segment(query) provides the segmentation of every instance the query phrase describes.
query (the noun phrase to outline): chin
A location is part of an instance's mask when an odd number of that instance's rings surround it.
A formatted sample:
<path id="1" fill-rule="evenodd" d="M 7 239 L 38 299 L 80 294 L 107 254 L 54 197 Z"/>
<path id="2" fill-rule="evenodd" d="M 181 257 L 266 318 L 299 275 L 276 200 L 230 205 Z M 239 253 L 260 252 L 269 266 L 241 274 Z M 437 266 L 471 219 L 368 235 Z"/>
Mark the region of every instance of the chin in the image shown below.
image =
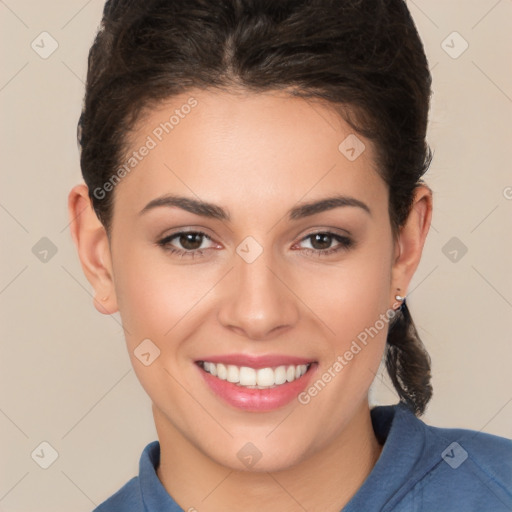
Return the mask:
<path id="1" fill-rule="evenodd" d="M 239 440 L 232 440 L 228 443 L 224 443 L 222 451 L 218 450 L 218 445 L 214 449 L 203 452 L 216 463 L 238 472 L 257 473 L 276 472 L 288 470 L 298 465 L 306 458 L 309 451 L 308 447 L 290 443 L 290 439 L 298 440 L 299 435 L 290 435 L 285 438 L 279 438 L 270 443 L 265 437 L 268 433 L 260 437 L 254 436 L 251 442 L 249 436 Z"/>

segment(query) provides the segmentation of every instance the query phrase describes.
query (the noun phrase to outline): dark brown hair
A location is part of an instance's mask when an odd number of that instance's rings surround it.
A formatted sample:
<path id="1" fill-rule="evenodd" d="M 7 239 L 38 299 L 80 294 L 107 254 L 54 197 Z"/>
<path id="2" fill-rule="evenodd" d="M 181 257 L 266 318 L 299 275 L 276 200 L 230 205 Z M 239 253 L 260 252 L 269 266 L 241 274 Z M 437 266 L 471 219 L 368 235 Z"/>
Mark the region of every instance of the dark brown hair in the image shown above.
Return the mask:
<path id="1" fill-rule="evenodd" d="M 431 152 L 425 140 L 431 91 L 431 77 L 423 46 L 404 0 L 108 0 L 105 5 L 101 27 L 90 50 L 85 99 L 78 127 L 82 173 L 95 211 L 109 234 L 114 193 L 104 194 L 104 186 L 114 175 L 128 146 L 128 135 L 145 110 L 161 101 L 193 89 L 245 90 L 250 92 L 286 90 L 290 95 L 325 100 L 355 131 L 371 140 L 376 151 L 378 172 L 389 188 L 389 214 L 394 236 L 398 235 L 411 209 L 414 193 L 431 162 Z M 432 393 L 430 382 L 430 361 L 405 305 L 392 320 L 387 339 L 386 365 L 399 396 L 417 415 L 423 413 Z"/>

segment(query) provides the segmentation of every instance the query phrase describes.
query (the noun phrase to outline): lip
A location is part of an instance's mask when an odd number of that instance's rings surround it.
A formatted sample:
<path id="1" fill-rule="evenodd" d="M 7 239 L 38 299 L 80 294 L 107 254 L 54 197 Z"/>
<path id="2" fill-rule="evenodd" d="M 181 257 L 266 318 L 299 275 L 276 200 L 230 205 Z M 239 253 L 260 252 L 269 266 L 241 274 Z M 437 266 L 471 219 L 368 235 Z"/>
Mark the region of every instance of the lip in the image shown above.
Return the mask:
<path id="1" fill-rule="evenodd" d="M 238 355 L 233 355 L 229 357 L 225 356 L 207 358 L 203 361 L 232 364 L 239 366 L 249 366 L 255 368 L 261 368 L 287 365 L 310 364 L 308 371 L 298 379 L 269 389 L 254 389 L 243 387 L 215 377 L 196 364 L 197 368 L 209 389 L 224 402 L 237 409 L 249 412 L 268 412 L 286 406 L 295 399 L 309 384 L 318 366 L 316 362 L 310 360 L 285 356 L 242 357 Z"/>
<path id="2" fill-rule="evenodd" d="M 262 355 L 258 356 L 245 354 L 230 354 L 226 355 L 217 355 L 207 356 L 196 361 L 227 364 L 238 366 L 245 366 L 257 369 L 282 366 L 308 364 L 315 362 L 314 360 L 304 358 L 286 355 L 272 354 Z"/>

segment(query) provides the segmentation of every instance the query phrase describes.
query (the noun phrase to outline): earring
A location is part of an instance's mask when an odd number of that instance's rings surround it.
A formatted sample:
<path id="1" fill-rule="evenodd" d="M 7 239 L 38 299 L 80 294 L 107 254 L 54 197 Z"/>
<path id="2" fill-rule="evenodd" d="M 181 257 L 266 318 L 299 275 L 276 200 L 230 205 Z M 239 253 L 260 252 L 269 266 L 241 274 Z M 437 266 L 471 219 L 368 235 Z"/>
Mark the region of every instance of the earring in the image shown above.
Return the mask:
<path id="1" fill-rule="evenodd" d="M 399 308 L 396 309 L 400 311 L 401 311 L 405 308 L 406 304 L 406 295 L 402 296 L 398 294 L 396 296 L 395 294 L 395 299 L 400 302 L 401 302 L 401 304 Z M 397 291 L 400 291 L 400 288 L 397 288 Z"/>

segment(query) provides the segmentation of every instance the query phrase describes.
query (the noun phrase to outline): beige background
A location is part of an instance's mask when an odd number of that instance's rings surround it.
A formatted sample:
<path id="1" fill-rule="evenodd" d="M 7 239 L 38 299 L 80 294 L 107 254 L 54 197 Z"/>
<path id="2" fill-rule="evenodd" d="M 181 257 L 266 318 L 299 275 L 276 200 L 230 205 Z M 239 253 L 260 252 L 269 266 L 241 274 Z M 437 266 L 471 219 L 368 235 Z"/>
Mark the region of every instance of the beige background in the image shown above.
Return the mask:
<path id="1" fill-rule="evenodd" d="M 0 220 L 2 232 L 0 288 L 1 335 L 0 372 L 0 430 L 1 436 L 0 511 L 89 511 L 138 472 L 138 461 L 143 447 L 156 437 L 148 399 L 134 375 L 125 347 L 118 316 L 102 316 L 93 308 L 91 288 L 82 273 L 69 233 L 66 203 L 68 190 L 81 180 L 75 132 L 83 95 L 87 52 L 100 19 L 103 1 L 68 0 L 64 1 L 0 0 L 2 63 L 0 80 L 1 154 Z M 408 2 L 425 44 L 434 79 L 434 95 L 428 139 L 436 155 L 426 178 L 434 192 L 434 217 L 422 261 L 409 291 L 409 307 L 433 360 L 435 395 L 425 417 L 432 425 L 464 427 L 512 437 L 511 329 L 512 325 L 512 175 L 510 162 L 512 95 L 511 57 L 512 0 L 417 0 Z M 378 379 L 372 397 L 374 404 L 395 401 L 387 380 Z M 58 49 L 45 60 L 30 47 L 34 39 L 39 52 L 51 50 L 51 41 L 44 31 L 57 41 Z M 48 238 L 58 251 L 43 261 L 44 238 Z M 59 457 L 45 470 L 39 464 L 50 461 L 51 449 L 41 442 L 49 443 Z M 456 59 L 465 42 L 453 33 L 457 31 L 470 46 Z"/>

